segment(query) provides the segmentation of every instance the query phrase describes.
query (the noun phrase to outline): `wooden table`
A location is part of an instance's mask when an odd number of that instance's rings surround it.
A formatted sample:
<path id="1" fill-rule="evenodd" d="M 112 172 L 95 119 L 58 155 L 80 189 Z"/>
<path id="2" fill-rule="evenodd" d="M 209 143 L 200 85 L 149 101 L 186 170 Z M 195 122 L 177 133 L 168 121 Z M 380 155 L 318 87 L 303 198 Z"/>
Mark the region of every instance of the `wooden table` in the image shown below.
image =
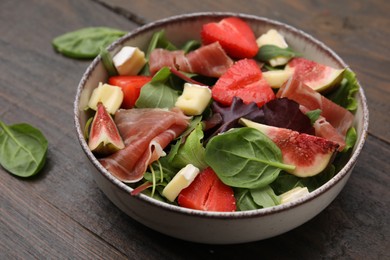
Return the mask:
<path id="1" fill-rule="evenodd" d="M 0 119 L 8 124 L 27 122 L 41 129 L 49 141 L 49 147 L 46 166 L 37 177 L 29 179 L 16 178 L 0 168 L 0 192 L 1 196 L 0 221 L 0 259 L 64 259 L 129 259 L 238 258 L 242 257 L 315 259 L 324 258 L 363 259 L 390 259 L 390 194 L 389 190 L 390 122 L 390 82 L 390 2 L 384 0 L 314 1 L 233 1 L 179 1 L 71 0 L 50 1 L 46 0 L 0 0 Z M 117 209 L 98 188 L 84 166 L 85 158 L 77 140 L 73 120 L 73 101 L 77 85 L 89 62 L 69 59 L 57 54 L 51 46 L 52 39 L 60 34 L 88 26 L 107 26 L 129 31 L 145 23 L 172 15 L 199 11 L 233 11 L 263 16 L 290 24 L 313 35 L 335 50 L 350 66 L 356 73 L 366 92 L 370 111 L 370 127 L 368 139 L 353 173 L 345 188 L 331 205 L 311 221 L 285 234 L 263 241 L 229 246 L 196 244 L 175 239 L 158 233 L 138 223 Z"/>

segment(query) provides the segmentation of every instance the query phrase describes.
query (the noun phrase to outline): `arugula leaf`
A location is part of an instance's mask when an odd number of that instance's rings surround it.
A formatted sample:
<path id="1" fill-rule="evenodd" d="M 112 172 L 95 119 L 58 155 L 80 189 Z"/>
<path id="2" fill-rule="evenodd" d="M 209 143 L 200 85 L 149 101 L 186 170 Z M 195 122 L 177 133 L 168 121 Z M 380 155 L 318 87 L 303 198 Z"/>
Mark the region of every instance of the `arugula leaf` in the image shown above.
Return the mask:
<path id="1" fill-rule="evenodd" d="M 355 112 L 357 108 L 357 101 L 355 97 L 356 92 L 359 90 L 359 87 L 355 73 L 351 70 L 347 68 L 344 72 L 344 77 L 340 85 L 334 92 L 330 93 L 327 97 L 334 102 L 352 112 Z"/>
<path id="2" fill-rule="evenodd" d="M 203 146 L 202 141 L 204 136 L 202 129 L 202 125 L 200 122 L 187 138 L 185 143 L 174 149 L 174 154 L 168 156 L 170 157 L 169 161 L 171 162 L 174 167 L 181 168 L 185 167 L 188 164 L 192 164 L 201 170 L 205 169 L 208 165 L 205 161 L 205 149 Z"/>
<path id="3" fill-rule="evenodd" d="M 281 48 L 275 45 L 265 45 L 261 46 L 255 58 L 261 61 L 266 62 L 274 58 L 279 57 L 293 58 L 294 57 L 302 56 L 301 54 L 288 47 L 286 48 Z"/>
<path id="4" fill-rule="evenodd" d="M 187 53 L 196 49 L 200 47 L 201 45 L 202 44 L 198 41 L 194 40 L 189 40 L 191 41 L 186 42 L 181 49 L 186 53 Z"/>
<path id="5" fill-rule="evenodd" d="M 123 36 L 126 32 L 106 27 L 88 27 L 81 29 L 64 34 L 57 37 L 53 39 L 52 44 L 55 49 L 60 53 L 71 58 L 88 59 L 96 57 L 99 53 L 101 48 L 105 48 L 114 41 Z"/>
<path id="6" fill-rule="evenodd" d="M 244 128 L 233 129 L 219 135 L 213 137 L 206 146 L 205 156 L 206 162 L 216 173 L 221 180 L 226 184 L 233 187 L 248 188 L 261 188 L 271 183 L 278 177 L 279 173 L 282 169 L 294 169 L 294 166 L 287 165 L 282 163 L 282 155 L 280 150 L 272 140 L 257 130 L 249 127 L 242 127 Z"/>
<path id="7" fill-rule="evenodd" d="M 309 118 L 312 125 L 314 124 L 317 119 L 318 121 L 318 119 L 321 114 L 322 110 L 320 109 L 314 109 L 316 110 L 308 111 L 306 114 L 307 117 Z"/>
<path id="8" fill-rule="evenodd" d="M 44 165 L 46 160 L 46 155 L 48 147 L 48 142 L 40 130 L 28 124 L 23 123 L 8 126 L 1 121 L 0 122 L 0 163 L 6 170 L 15 175 L 21 177 L 29 177 L 34 175 L 40 171 Z"/>
<path id="9" fill-rule="evenodd" d="M 168 85 L 166 83 L 169 79 L 171 75 L 169 68 L 165 67 L 158 71 L 155 75 L 150 82 L 143 86 L 141 89 L 140 95 L 135 104 L 136 108 L 170 108 L 174 106 L 179 96 L 179 92 Z"/>

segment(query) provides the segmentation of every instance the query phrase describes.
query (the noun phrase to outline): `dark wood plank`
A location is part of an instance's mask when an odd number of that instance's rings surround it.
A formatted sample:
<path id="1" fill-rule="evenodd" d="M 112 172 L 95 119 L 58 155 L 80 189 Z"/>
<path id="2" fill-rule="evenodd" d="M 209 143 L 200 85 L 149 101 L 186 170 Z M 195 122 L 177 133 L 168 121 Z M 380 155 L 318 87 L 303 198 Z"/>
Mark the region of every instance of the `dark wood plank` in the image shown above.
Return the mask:
<path id="1" fill-rule="evenodd" d="M 59 1 L 34 0 L 28 1 L 2 0 L 0 6 L 0 118 L 7 123 L 27 122 L 41 128 L 49 141 L 48 161 L 43 171 L 35 178 L 24 180 L 12 176 L 0 168 L 0 259 L 61 258 L 150 259 L 227 258 L 232 259 L 246 257 L 315 259 L 320 258 L 385 259 L 390 258 L 387 248 L 390 243 L 389 188 L 388 159 L 390 155 L 388 110 L 389 51 L 387 46 L 389 27 L 386 11 L 390 5 L 384 1 L 347 1 L 327 4 L 315 1 L 288 2 L 226 1 L 223 5 L 217 1 L 136 1 L 132 3 L 116 0 L 104 2 L 67 0 Z M 52 39 L 57 35 L 86 26 L 104 25 L 129 31 L 140 24 L 171 15 L 191 11 L 214 11 L 237 11 L 265 16 L 289 23 L 314 35 L 336 50 L 358 73 L 359 77 L 366 89 L 371 111 L 371 133 L 352 176 L 341 194 L 326 210 L 304 225 L 283 235 L 263 241 L 231 246 L 222 246 L 195 244 L 168 237 L 147 228 L 125 215 L 110 202 L 97 187 L 85 167 L 85 160 L 76 138 L 73 122 L 73 99 L 76 87 L 90 61 L 78 61 L 66 58 L 54 52 L 50 44 Z"/>

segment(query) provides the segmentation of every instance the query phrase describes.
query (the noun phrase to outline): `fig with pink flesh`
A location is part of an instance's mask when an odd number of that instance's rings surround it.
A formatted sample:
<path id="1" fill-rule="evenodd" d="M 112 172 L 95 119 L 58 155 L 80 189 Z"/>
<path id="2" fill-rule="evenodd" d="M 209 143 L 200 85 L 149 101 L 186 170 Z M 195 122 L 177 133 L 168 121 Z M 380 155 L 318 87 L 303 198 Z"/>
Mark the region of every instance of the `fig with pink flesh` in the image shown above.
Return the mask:
<path id="1" fill-rule="evenodd" d="M 332 161 L 339 145 L 332 141 L 319 137 L 302 133 L 288 129 L 270 126 L 258 123 L 243 118 L 239 120 L 243 125 L 257 129 L 270 138 L 281 150 L 284 164 L 296 165 L 295 169 L 288 172 L 299 177 L 308 177 L 316 175 L 323 171 Z"/>
<path id="2" fill-rule="evenodd" d="M 104 105 L 100 101 L 97 105 L 97 109 L 91 125 L 90 136 L 89 134 L 88 145 L 92 152 L 101 155 L 108 155 L 113 153 L 125 147 L 117 127 L 111 116 L 107 111 Z"/>

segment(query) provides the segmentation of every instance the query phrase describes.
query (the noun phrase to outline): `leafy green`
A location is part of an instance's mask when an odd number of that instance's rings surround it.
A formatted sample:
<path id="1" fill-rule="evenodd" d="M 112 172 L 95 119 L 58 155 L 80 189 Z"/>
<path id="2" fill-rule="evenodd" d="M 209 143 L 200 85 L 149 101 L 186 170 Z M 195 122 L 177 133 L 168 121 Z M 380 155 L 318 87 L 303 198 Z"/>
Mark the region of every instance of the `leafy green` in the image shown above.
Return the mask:
<path id="1" fill-rule="evenodd" d="M 100 57 L 101 55 L 102 62 L 109 76 L 119 75 L 118 74 L 118 73 L 115 66 L 114 66 L 111 55 L 110 54 L 105 48 L 101 48 L 100 53 Z"/>
<path id="2" fill-rule="evenodd" d="M 248 188 L 259 188 L 264 187 L 272 182 L 278 177 L 279 173 L 282 169 L 294 169 L 294 166 L 287 165 L 282 163 L 282 155 L 280 150 L 272 140 L 257 130 L 252 128 L 245 127 L 234 129 L 228 131 L 223 134 L 211 138 L 207 145 L 205 154 L 206 162 L 216 173 L 221 180 L 226 184 L 233 187 Z"/>
<path id="3" fill-rule="evenodd" d="M 186 42 L 181 49 L 186 53 L 187 53 L 196 49 L 200 47 L 201 45 L 201 43 L 200 42 L 195 40 L 191 40 L 191 41 Z"/>
<path id="4" fill-rule="evenodd" d="M 141 90 L 140 95 L 136 102 L 135 106 L 138 108 L 170 108 L 174 106 L 179 96 L 179 91 L 167 84 L 171 75 L 169 68 L 165 67 L 159 71 L 155 74 L 151 81 L 142 87 Z"/>
<path id="5" fill-rule="evenodd" d="M 308 116 L 312 125 L 314 124 L 317 119 L 318 121 L 318 119 L 321 114 L 322 110 L 320 109 L 314 109 L 316 110 L 308 111 L 306 114 L 307 118 Z"/>
<path id="6" fill-rule="evenodd" d="M 329 99 L 343 107 L 352 112 L 356 111 L 357 107 L 357 101 L 355 97 L 356 92 L 359 90 L 359 87 L 355 73 L 351 70 L 347 68 L 344 72 L 344 77 L 340 85 L 335 91 L 331 93 L 327 96 Z"/>
<path id="7" fill-rule="evenodd" d="M 208 165 L 205 161 L 205 149 L 203 146 L 202 141 L 204 136 L 202 129 L 202 125 L 200 122 L 196 127 L 191 133 L 183 144 L 180 144 L 180 139 L 178 143 L 180 145 L 178 149 L 174 149 L 174 154 L 170 155 L 170 161 L 174 167 L 181 168 L 185 167 L 187 164 L 191 164 L 200 169 L 201 170 L 205 169 Z"/>
<path id="8" fill-rule="evenodd" d="M 282 57 L 291 58 L 295 57 L 302 56 L 301 54 L 288 47 L 286 48 L 281 48 L 275 45 L 265 45 L 261 46 L 256 56 L 256 59 L 261 60 L 259 61 L 267 62 L 272 59 L 278 57 Z"/>
<path id="9" fill-rule="evenodd" d="M 157 48 L 161 48 L 169 50 L 175 50 L 178 48 L 167 39 L 165 34 L 165 30 L 161 30 L 153 34 L 153 35 L 149 43 L 149 45 L 145 55 L 146 60 L 149 61 L 150 54 L 151 54 L 153 50 Z M 143 68 L 140 73 L 142 75 L 150 75 L 149 67 L 149 63 L 147 63 Z"/>
<path id="10" fill-rule="evenodd" d="M 101 48 L 105 48 L 114 41 L 123 36 L 126 32 L 106 27 L 87 27 L 82 29 L 81 29 L 64 34 L 57 37 L 53 39 L 52 44 L 55 49 L 59 52 L 66 56 L 73 58 L 87 59 L 96 57 L 99 53 Z"/>
<path id="11" fill-rule="evenodd" d="M 15 175 L 21 177 L 29 177 L 34 175 L 40 171 L 45 164 L 48 145 L 48 141 L 44 136 L 41 131 L 28 124 L 22 123 L 8 126 L 0 121 L 0 163 L 6 170 Z"/>
<path id="12" fill-rule="evenodd" d="M 343 152 L 345 152 L 349 150 L 354 147 L 355 143 L 356 143 L 357 137 L 356 129 L 353 127 L 352 127 L 347 131 L 346 136 L 346 140 L 345 138 L 346 145 L 343 150 Z"/>
<path id="13" fill-rule="evenodd" d="M 273 183 L 269 185 L 274 189 L 275 193 L 279 195 L 288 191 L 296 187 L 307 187 L 310 192 L 318 188 L 324 184 L 332 178 L 335 174 L 335 169 L 334 165 L 329 165 L 325 170 L 320 173 L 316 175 L 311 177 L 301 178 L 283 171 L 276 179 Z"/>
<path id="14" fill-rule="evenodd" d="M 237 208 L 242 211 L 248 210 L 252 210 L 269 207 L 275 206 L 280 204 L 280 198 L 276 195 L 271 187 L 268 185 L 262 188 L 250 189 L 245 189 L 239 188 L 235 190 L 235 195 Z"/>

